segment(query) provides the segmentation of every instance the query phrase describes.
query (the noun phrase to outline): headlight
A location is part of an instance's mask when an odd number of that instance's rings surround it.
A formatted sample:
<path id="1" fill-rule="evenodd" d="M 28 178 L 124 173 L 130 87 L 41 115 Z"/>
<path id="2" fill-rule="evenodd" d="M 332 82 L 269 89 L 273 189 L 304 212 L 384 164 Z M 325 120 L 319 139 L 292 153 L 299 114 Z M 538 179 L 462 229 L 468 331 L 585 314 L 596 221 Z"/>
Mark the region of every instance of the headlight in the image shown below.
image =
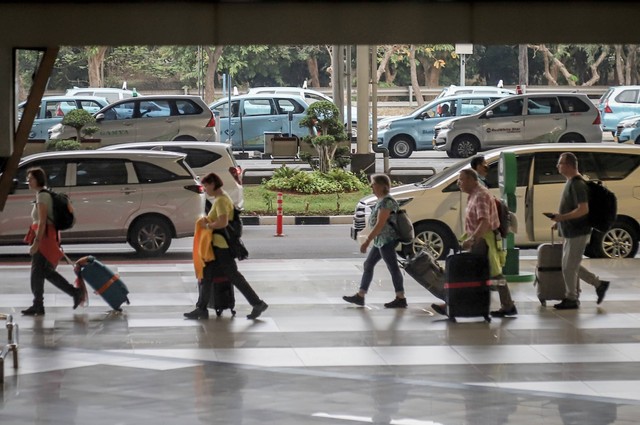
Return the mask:
<path id="1" fill-rule="evenodd" d="M 391 124 L 390 122 L 386 122 L 388 123 L 383 123 L 378 125 L 377 127 L 378 131 L 383 130 L 388 130 L 390 128 Z"/>
<path id="2" fill-rule="evenodd" d="M 455 121 L 451 121 L 447 123 L 442 123 L 439 128 L 442 130 L 451 130 L 453 129 L 455 125 Z"/>

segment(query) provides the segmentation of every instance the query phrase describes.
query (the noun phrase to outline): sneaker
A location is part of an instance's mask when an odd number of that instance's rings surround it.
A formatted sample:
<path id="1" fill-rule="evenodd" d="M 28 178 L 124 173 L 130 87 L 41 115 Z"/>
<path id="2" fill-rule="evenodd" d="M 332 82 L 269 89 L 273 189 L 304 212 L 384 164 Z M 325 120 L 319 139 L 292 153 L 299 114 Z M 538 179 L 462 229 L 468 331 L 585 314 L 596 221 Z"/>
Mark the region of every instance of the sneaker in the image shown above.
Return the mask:
<path id="1" fill-rule="evenodd" d="M 608 289 L 609 289 L 610 283 L 609 281 L 600 281 L 600 285 L 596 288 L 597 300 L 597 304 L 601 304 L 605 296 Z"/>
<path id="2" fill-rule="evenodd" d="M 490 314 L 493 317 L 499 317 L 514 316 L 518 314 L 517 307 L 516 309 L 515 303 L 511 308 L 505 309 L 504 307 L 500 309 L 495 311 L 491 311 Z"/>
<path id="3" fill-rule="evenodd" d="M 386 308 L 407 308 L 407 302 L 406 298 L 397 298 L 397 297 L 392 301 L 384 304 L 385 309 Z"/>
<path id="4" fill-rule="evenodd" d="M 554 308 L 560 310 L 567 310 L 578 309 L 580 304 L 578 300 L 564 299 L 559 303 L 554 305 Z"/>
<path id="5" fill-rule="evenodd" d="M 347 302 L 355 304 L 359 306 L 364 306 L 365 304 L 365 299 L 364 297 L 359 295 L 360 294 L 356 294 L 352 296 L 343 296 L 343 300 L 347 301 Z"/>
<path id="6" fill-rule="evenodd" d="M 260 303 L 254 306 L 253 307 L 252 311 L 248 316 L 247 314 L 247 319 L 255 319 L 259 317 L 268 307 L 268 305 L 263 301 L 260 302 Z"/>
<path id="7" fill-rule="evenodd" d="M 22 315 L 28 316 L 32 316 L 45 315 L 45 310 L 43 306 L 38 307 L 36 306 L 33 306 L 21 311 Z"/>
<path id="8" fill-rule="evenodd" d="M 446 305 L 447 304 L 437 304 L 433 303 L 435 304 L 431 304 L 431 307 L 434 311 L 435 312 L 441 315 L 447 316 Z"/>
<path id="9" fill-rule="evenodd" d="M 73 295 L 73 309 L 75 310 L 84 300 L 84 295 L 82 289 L 78 288 L 77 287 Z"/>
<path id="10" fill-rule="evenodd" d="M 192 311 L 187 313 L 184 313 L 184 317 L 188 319 L 207 319 L 209 318 L 209 314 L 207 309 L 203 309 L 197 308 Z"/>

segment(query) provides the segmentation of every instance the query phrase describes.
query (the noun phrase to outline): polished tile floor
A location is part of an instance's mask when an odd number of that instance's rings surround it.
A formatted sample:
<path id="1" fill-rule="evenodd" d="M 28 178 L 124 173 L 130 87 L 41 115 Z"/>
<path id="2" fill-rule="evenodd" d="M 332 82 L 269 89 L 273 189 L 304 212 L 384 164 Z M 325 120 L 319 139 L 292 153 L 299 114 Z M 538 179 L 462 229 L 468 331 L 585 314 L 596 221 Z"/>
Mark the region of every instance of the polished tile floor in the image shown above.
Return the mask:
<path id="1" fill-rule="evenodd" d="M 0 313 L 13 313 L 20 327 L 20 366 L 15 372 L 9 359 L 5 367 L 5 382 L 0 395 L 0 425 L 37 424 L 222 424 L 395 424 L 399 425 L 512 424 L 639 424 L 640 412 L 640 260 L 589 260 L 584 263 L 613 284 L 603 305 L 596 306 L 594 289 L 584 284 L 581 310 L 562 312 L 540 306 L 531 283 L 511 284 L 520 314 L 517 318 L 495 319 L 489 324 L 473 319 L 452 323 L 432 314 L 428 306 L 436 300 L 407 276 L 408 310 L 385 310 L 381 304 L 392 299 L 392 286 L 384 265 L 378 270 L 364 309 L 345 304 L 340 296 L 356 291 L 362 260 L 251 260 L 240 263 L 241 270 L 270 307 L 257 322 L 244 319 L 250 308 L 238 292 L 237 316 L 232 319 L 228 311 L 204 321 L 183 320 L 182 313 L 191 309 L 196 299 L 196 285 L 190 263 L 153 264 L 111 263 L 129 286 L 132 304 L 121 314 L 111 314 L 102 299 L 92 295 L 89 306 L 72 311 L 70 299 L 47 283 L 45 317 L 21 317 L 19 311 L 30 304 L 27 265 L 0 265 Z M 521 270 L 532 272 L 534 259 L 522 258 Z M 70 266 L 60 266 L 64 275 L 73 276 Z"/>

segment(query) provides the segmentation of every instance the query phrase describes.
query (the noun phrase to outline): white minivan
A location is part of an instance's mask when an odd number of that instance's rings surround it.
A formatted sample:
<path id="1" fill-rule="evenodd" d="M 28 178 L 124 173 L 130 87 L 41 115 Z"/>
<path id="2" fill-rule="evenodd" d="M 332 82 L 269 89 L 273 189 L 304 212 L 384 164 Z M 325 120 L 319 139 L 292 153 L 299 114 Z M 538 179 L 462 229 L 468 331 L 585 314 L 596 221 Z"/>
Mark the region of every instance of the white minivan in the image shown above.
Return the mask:
<path id="1" fill-rule="evenodd" d="M 434 149 L 446 151 L 449 157 L 463 158 L 472 156 L 480 151 L 499 147 L 538 143 L 602 142 L 602 135 L 600 115 L 595 106 L 586 95 L 575 93 L 537 93 L 510 96 L 500 99 L 475 114 L 444 121 L 434 127 Z"/>
<path id="2" fill-rule="evenodd" d="M 541 144 L 492 150 L 483 154 L 489 167 L 487 183 L 492 193 L 499 197 L 498 176 L 498 165 L 501 151 L 514 153 L 517 161 L 517 178 L 516 189 L 518 232 L 515 236 L 516 245 L 522 247 L 534 247 L 551 240 L 551 221 L 542 214 L 547 211 L 557 211 L 561 195 L 566 179 L 558 173 L 556 165 L 561 153 L 570 151 L 577 155 L 580 173 L 589 179 L 600 181 L 617 196 L 618 216 L 612 228 L 605 233 L 594 231 L 586 252 L 589 257 L 633 257 L 637 254 L 640 231 L 640 149 L 632 145 L 600 144 Z M 460 191 L 457 185 L 460 170 L 470 168 L 470 159 L 465 159 L 419 183 L 402 185 L 392 188 L 391 195 L 400 202 L 414 224 L 416 237 L 425 244 L 436 258 L 443 259 L 457 246 L 457 238 L 462 235 L 467 196 Z M 351 232 L 352 238 L 361 241 L 368 233 L 367 223 L 371 208 L 376 202 L 376 197 L 371 195 L 360 200 L 356 207 Z"/>

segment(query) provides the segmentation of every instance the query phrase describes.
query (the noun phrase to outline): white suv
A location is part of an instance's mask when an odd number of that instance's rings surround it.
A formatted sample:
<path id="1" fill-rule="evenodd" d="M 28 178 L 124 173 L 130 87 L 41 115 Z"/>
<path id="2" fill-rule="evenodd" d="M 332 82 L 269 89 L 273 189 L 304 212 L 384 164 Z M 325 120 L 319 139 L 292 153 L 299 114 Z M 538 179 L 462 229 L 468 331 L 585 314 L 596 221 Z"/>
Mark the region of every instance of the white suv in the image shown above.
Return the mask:
<path id="1" fill-rule="evenodd" d="M 522 247 L 534 247 L 551 239 L 551 223 L 542 213 L 548 211 L 557 211 L 565 178 L 558 173 L 556 165 L 560 154 L 569 151 L 575 153 L 578 159 L 581 173 L 593 180 L 600 180 L 617 195 L 618 215 L 612 228 L 604 234 L 595 230 L 585 253 L 591 257 L 634 257 L 638 250 L 638 241 L 640 237 L 640 198 L 638 194 L 638 183 L 640 179 L 640 149 L 631 145 L 598 144 L 546 144 L 522 146 L 489 151 L 484 155 L 489 167 L 487 182 L 491 192 L 499 198 L 498 175 L 498 165 L 501 151 L 513 152 L 517 159 L 517 171 L 516 194 L 519 230 L 515 237 L 515 244 Z M 461 193 L 457 185 L 460 170 L 470 168 L 470 159 L 465 159 L 420 183 L 404 185 L 392 188 L 391 193 L 403 206 L 414 224 L 416 236 L 427 245 L 436 258 L 444 259 L 457 244 L 457 237 L 463 234 L 464 214 L 467 196 Z M 369 230 L 366 226 L 371 206 L 377 201 L 373 195 L 362 199 L 356 207 L 351 235 L 357 241 L 367 236 Z"/>
<path id="2" fill-rule="evenodd" d="M 513 146 L 534 143 L 602 142 L 602 135 L 600 115 L 597 109 L 585 94 L 570 93 L 537 93 L 509 96 L 495 102 L 475 114 L 445 121 L 435 126 L 434 149 L 446 151 L 449 157 L 458 157 L 463 158 L 473 156 L 479 151 L 505 146 Z"/>
<path id="3" fill-rule="evenodd" d="M 70 151 L 48 152 L 31 155 L 22 159 L 0 220 L 0 245 L 22 245 L 24 236 L 31 223 L 32 202 L 35 195 L 28 187 L 27 170 L 32 167 L 42 167 L 48 176 L 48 186 L 54 190 L 68 194 L 73 204 L 77 223 L 70 229 L 62 232 L 64 243 L 113 243 L 128 242 L 139 254 L 148 256 L 162 254 L 168 249 L 173 238 L 193 236 L 195 220 L 203 214 L 205 202 L 204 192 L 193 171 L 185 162 L 185 155 L 172 152 L 130 151 Z"/>
<path id="4" fill-rule="evenodd" d="M 121 143 L 162 140 L 199 141 L 216 141 L 216 129 L 214 116 L 200 96 L 174 95 L 160 95 L 138 97 L 117 101 L 103 108 L 94 114 L 99 130 L 94 137 L 100 140 L 101 146 Z M 77 133 L 75 129 L 60 123 L 49 129 L 50 139 L 70 139 L 75 138 Z"/>

